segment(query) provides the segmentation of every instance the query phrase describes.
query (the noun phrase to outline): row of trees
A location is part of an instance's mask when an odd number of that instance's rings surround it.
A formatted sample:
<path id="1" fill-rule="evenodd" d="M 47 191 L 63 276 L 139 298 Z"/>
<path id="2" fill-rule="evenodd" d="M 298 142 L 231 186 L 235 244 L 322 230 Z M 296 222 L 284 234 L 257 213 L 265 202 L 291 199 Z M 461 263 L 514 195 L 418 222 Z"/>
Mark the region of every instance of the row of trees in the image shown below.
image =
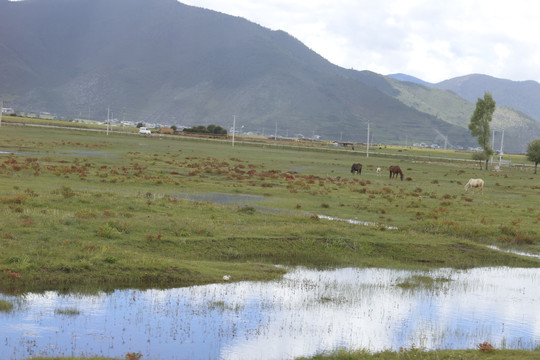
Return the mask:
<path id="1" fill-rule="evenodd" d="M 226 130 L 220 126 L 212 124 L 211 124 L 207 126 L 202 125 L 184 129 L 183 131 L 189 133 L 208 134 L 223 135 L 227 135 L 227 130 Z"/>
<path id="2" fill-rule="evenodd" d="M 490 123 L 492 120 L 493 114 L 495 111 L 496 104 L 491 94 L 488 92 L 484 94 L 484 98 L 479 98 L 477 101 L 475 110 L 470 120 L 469 129 L 471 132 L 472 136 L 477 137 L 479 145 L 483 148 L 482 152 L 473 154 L 473 159 L 481 161 L 485 161 L 485 168 L 487 171 L 489 157 L 493 155 L 494 152 L 490 145 Z M 535 168 L 534 173 L 537 174 L 537 166 L 540 161 L 540 139 L 536 139 L 528 144 L 526 153 L 527 159 L 535 164 Z"/>
<path id="3" fill-rule="evenodd" d="M 211 125 L 205 126 L 201 125 L 190 128 L 186 128 L 182 131 L 189 133 L 208 134 L 223 135 L 227 135 L 227 130 L 226 130 L 220 126 L 215 125 L 213 124 L 209 124 Z M 142 127 L 145 125 L 141 122 L 140 122 L 135 126 L 138 128 Z M 172 131 L 177 131 L 177 127 L 175 125 L 171 126 Z"/>

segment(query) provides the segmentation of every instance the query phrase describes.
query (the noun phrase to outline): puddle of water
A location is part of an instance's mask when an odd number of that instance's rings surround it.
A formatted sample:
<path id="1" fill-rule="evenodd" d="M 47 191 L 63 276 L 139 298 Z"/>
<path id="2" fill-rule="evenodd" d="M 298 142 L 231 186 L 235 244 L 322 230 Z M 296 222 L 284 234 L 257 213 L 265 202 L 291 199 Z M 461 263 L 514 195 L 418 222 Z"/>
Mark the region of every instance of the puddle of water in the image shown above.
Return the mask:
<path id="1" fill-rule="evenodd" d="M 513 250 L 505 250 L 500 248 L 496 246 L 486 246 L 489 248 L 494 250 L 501 251 L 518 255 L 540 259 L 540 254 L 535 254 L 524 252 Z"/>
<path id="2" fill-rule="evenodd" d="M 265 200 L 265 197 L 256 195 L 242 194 L 213 193 L 200 193 L 198 194 L 177 194 L 176 196 L 180 198 L 193 201 L 206 202 L 212 202 L 217 204 L 226 205 L 246 205 Z"/>
<path id="3" fill-rule="evenodd" d="M 287 213 L 294 214 L 294 212 L 286 210 L 272 208 L 255 205 L 255 203 L 268 200 L 263 196 L 244 194 L 211 193 L 210 193 L 202 193 L 198 194 L 177 194 L 176 196 L 183 199 L 194 201 L 207 202 L 211 202 L 223 205 L 228 205 L 245 206 L 249 205 L 260 211 L 278 213 Z M 366 226 L 380 226 L 385 227 L 388 229 L 398 229 L 397 227 L 385 225 L 379 223 L 367 222 L 355 219 L 346 219 L 317 214 L 316 216 L 322 219 L 333 221 L 340 221 L 347 222 L 351 224 Z M 312 216 L 315 214 L 305 213 L 306 216 Z"/>
<path id="4" fill-rule="evenodd" d="M 334 217 L 332 217 L 324 215 L 316 215 L 320 218 L 329 220 L 334 221 L 340 221 L 347 222 L 351 224 L 366 226 L 375 227 L 381 226 L 391 230 L 395 230 L 398 229 L 397 227 L 385 225 L 385 224 L 371 222 L 367 222 L 355 219 L 346 219 Z"/>
<path id="5" fill-rule="evenodd" d="M 141 352 L 146 359 L 289 359 L 341 348 L 377 351 L 415 346 L 430 349 L 447 349 L 475 348 L 477 344 L 487 341 L 497 348 L 533 349 L 540 346 L 540 269 L 485 268 L 462 271 L 443 269 L 427 273 L 381 269 L 345 269 L 318 271 L 296 268 L 279 281 L 230 283 L 165 290 L 125 290 L 91 296 L 62 295 L 52 292 L 41 294 L 28 294 L 21 298 L 1 297 L 16 301 L 16 309 L 8 313 L 0 312 L 0 352 L 11 359 L 20 359 L 32 356 L 93 355 L 123 358 L 127 352 Z M 408 289 L 396 286 L 414 275 L 427 275 L 433 278 L 451 279 L 431 286 Z M 61 314 L 58 309 L 78 309 L 79 315 Z"/>

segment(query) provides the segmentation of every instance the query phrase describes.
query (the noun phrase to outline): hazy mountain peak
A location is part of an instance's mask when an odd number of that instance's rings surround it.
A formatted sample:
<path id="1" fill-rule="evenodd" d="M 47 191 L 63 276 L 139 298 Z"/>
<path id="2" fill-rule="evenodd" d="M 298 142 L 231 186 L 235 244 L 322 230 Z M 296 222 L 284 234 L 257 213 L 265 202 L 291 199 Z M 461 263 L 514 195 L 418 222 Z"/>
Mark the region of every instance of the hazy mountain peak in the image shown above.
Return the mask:
<path id="1" fill-rule="evenodd" d="M 386 76 L 399 81 L 403 81 L 410 82 L 426 86 L 431 86 L 432 84 L 423 80 L 410 75 L 405 74 L 401 73 L 395 73 L 397 74 L 392 74 L 386 75 Z"/>

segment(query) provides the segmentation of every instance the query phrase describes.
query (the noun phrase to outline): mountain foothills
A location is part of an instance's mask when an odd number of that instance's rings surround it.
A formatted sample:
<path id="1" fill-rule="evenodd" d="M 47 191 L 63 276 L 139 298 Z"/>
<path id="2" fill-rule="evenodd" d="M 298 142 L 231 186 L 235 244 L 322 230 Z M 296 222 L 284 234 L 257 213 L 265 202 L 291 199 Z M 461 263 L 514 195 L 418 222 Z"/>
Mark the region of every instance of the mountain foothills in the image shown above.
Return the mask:
<path id="1" fill-rule="evenodd" d="M 105 119 L 109 107 L 117 118 L 138 122 L 183 126 L 216 124 L 228 129 L 236 115 L 236 125 L 245 132 L 249 131 L 266 135 L 320 137 L 324 139 L 365 142 L 368 123 L 371 131 L 371 140 L 376 143 L 401 144 L 419 142 L 444 144 L 446 136 L 450 145 L 477 146 L 467 128 L 477 97 L 490 90 L 498 104 L 492 127 L 504 135 L 504 152 L 524 152 L 527 142 L 540 137 L 540 84 L 531 81 L 519 83 L 477 75 L 454 79 L 438 84 L 429 84 L 405 75 L 384 76 L 371 72 L 340 68 L 332 64 L 283 31 L 272 31 L 241 18 L 182 4 L 175 0 L 30 0 L 18 1 L 0 0 L 0 97 L 6 105 L 20 112 L 47 112 L 71 119 L 78 118 Z"/>

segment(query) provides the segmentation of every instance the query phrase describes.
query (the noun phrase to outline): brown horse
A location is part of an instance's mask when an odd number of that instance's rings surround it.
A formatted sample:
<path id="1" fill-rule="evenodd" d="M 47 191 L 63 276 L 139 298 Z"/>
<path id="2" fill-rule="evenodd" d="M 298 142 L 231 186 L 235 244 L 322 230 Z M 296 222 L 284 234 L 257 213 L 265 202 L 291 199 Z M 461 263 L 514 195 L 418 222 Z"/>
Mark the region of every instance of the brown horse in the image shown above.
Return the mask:
<path id="1" fill-rule="evenodd" d="M 397 178 L 398 173 L 400 176 L 401 181 L 402 181 L 404 176 L 402 171 L 399 166 L 390 166 L 389 169 L 390 175 L 390 179 L 394 178 L 393 177 Z"/>
<path id="2" fill-rule="evenodd" d="M 357 174 L 361 174 L 362 166 L 362 164 L 358 163 L 354 163 L 351 168 L 351 172 L 353 175 L 356 171 Z"/>

